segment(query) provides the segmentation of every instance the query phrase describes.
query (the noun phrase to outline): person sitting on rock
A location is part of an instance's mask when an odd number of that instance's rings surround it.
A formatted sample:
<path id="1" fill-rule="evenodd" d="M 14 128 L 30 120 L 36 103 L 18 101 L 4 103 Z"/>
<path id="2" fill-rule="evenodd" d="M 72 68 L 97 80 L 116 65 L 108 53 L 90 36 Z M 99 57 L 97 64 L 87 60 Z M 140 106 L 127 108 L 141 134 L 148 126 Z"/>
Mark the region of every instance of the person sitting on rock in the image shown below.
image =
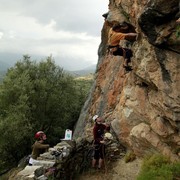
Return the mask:
<path id="1" fill-rule="evenodd" d="M 124 22 L 123 23 L 119 23 L 112 26 L 109 31 L 108 40 L 108 51 L 115 56 L 123 56 L 124 58 L 124 62 L 123 66 L 126 70 L 127 71 L 131 71 L 132 69 L 132 67 L 128 65 L 131 61 L 131 57 L 133 56 L 132 51 L 131 49 L 121 47 L 119 44 L 121 40 L 135 41 L 137 36 L 137 33 L 133 32 L 129 32 L 130 30 L 129 24 L 128 24 Z"/>
<path id="2" fill-rule="evenodd" d="M 31 158 L 29 160 L 29 165 L 35 165 L 39 164 L 39 161 L 37 159 L 40 155 L 41 154 L 45 152 L 49 147 L 49 144 L 43 144 L 44 142 L 47 138 L 46 139 L 46 134 L 42 131 L 40 131 L 36 133 L 35 136 L 36 141 L 35 142 L 32 146 L 32 151 Z"/>

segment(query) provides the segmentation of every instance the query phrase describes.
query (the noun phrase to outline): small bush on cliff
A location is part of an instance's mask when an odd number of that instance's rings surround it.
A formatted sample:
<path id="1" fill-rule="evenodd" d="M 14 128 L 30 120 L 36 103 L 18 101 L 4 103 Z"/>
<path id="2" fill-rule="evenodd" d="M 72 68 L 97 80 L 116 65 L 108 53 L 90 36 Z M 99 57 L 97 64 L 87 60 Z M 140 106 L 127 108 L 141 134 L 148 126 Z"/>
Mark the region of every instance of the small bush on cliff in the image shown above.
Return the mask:
<path id="1" fill-rule="evenodd" d="M 170 162 L 170 160 L 166 157 L 162 155 L 158 154 L 156 154 L 150 157 L 146 158 L 145 159 L 142 166 L 140 174 L 138 176 L 137 180 L 172 180 L 178 178 L 180 178 L 180 162 L 174 163 Z"/>

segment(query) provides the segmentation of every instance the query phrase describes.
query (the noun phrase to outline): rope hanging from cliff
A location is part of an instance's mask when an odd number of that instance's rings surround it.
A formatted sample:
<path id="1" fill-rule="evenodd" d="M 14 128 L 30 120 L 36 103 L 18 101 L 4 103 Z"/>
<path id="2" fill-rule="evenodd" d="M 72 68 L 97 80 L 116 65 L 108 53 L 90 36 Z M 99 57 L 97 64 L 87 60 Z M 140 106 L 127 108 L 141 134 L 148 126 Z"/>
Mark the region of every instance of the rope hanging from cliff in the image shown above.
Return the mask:
<path id="1" fill-rule="evenodd" d="M 105 171 L 105 176 L 107 173 L 107 169 L 105 157 L 104 149 L 104 147 L 105 149 L 104 144 L 102 144 L 103 148 L 102 146 L 102 151 L 104 159 L 104 163 Z"/>

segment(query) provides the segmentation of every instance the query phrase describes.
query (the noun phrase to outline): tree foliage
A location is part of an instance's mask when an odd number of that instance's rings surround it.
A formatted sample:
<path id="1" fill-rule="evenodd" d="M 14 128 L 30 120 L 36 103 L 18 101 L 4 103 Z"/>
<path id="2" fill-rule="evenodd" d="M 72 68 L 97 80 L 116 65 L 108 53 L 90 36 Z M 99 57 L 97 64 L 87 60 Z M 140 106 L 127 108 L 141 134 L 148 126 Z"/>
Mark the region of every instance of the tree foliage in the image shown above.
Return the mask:
<path id="1" fill-rule="evenodd" d="M 71 130 L 77 120 L 82 106 L 85 100 L 88 88 L 86 90 L 81 88 L 83 85 L 76 82 L 73 77 L 65 73 L 62 68 L 56 66 L 51 56 L 44 61 L 38 63 L 35 61 L 31 61 L 30 57 L 26 55 L 21 61 L 17 62 L 13 68 L 9 69 L 0 88 L 0 134 L 1 132 L 0 141 L 0 152 L 1 156 L 0 165 L 17 163 L 19 159 L 31 151 L 31 146 L 33 142 L 33 135 L 40 130 L 44 131 L 48 137 L 48 142 L 52 145 L 56 144 L 64 135 L 65 129 L 70 128 Z M 89 83 L 88 87 L 90 87 Z"/>

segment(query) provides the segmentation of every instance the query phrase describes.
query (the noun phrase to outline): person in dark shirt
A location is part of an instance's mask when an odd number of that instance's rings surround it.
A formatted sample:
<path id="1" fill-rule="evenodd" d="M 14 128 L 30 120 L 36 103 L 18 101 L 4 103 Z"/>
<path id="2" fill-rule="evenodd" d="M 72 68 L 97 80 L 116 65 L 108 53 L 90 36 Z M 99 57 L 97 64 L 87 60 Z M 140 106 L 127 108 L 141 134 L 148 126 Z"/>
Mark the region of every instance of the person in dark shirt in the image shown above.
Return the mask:
<path id="1" fill-rule="evenodd" d="M 93 118 L 93 120 L 95 123 L 93 130 L 94 144 L 94 151 L 92 163 L 92 167 L 95 168 L 97 162 L 98 163 L 98 167 L 100 170 L 102 166 L 104 161 L 105 153 L 105 147 L 104 142 L 105 144 L 104 138 L 104 134 L 105 130 L 108 125 L 104 123 L 103 124 L 103 119 L 97 115 L 96 114 Z"/>
<path id="2" fill-rule="evenodd" d="M 44 142 L 47 138 L 46 139 L 46 134 L 42 131 L 40 131 L 36 133 L 35 136 L 36 140 L 34 144 L 32 146 L 32 152 L 31 157 L 29 161 L 29 165 L 35 165 L 39 163 L 39 161 L 37 159 L 40 155 L 41 154 L 45 152 L 49 147 L 49 144 L 43 144 Z"/>

